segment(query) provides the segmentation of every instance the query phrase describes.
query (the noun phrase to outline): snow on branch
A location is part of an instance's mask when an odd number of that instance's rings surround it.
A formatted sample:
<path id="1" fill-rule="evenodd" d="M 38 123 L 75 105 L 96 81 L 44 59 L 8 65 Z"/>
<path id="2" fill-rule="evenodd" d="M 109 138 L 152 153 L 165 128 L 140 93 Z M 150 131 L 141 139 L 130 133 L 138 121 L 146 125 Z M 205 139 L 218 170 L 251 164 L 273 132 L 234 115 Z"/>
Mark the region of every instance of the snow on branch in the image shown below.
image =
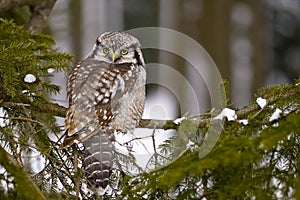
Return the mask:
<path id="1" fill-rule="evenodd" d="M 181 120 L 169 120 L 147 119 L 142 119 L 139 124 L 139 128 L 160 129 L 165 129 L 163 130 L 172 129 L 176 129 L 180 126 Z M 29 105 L 34 109 L 40 112 L 53 113 L 55 116 L 64 117 L 66 112 L 67 108 L 61 106 L 57 104 L 51 103 L 47 106 L 41 105 L 33 102 Z M 262 109 L 260 105 L 259 106 L 256 102 L 239 110 L 234 113 L 234 118 L 240 121 L 237 121 L 245 125 L 249 123 L 243 123 L 244 121 L 240 122 L 241 119 L 243 119 L 249 114 L 255 111 L 259 111 Z M 296 87 L 288 92 L 271 97 L 265 99 L 267 101 L 266 105 L 272 104 L 279 100 L 287 99 L 295 95 L 300 95 L 300 87 Z M 199 128 L 203 128 L 209 125 L 214 121 L 219 119 L 208 118 L 204 119 L 190 119 L 197 122 Z M 2 102 L 2 106 L 6 104 L 10 106 L 25 106 L 23 105 L 13 104 Z M 273 122 L 267 120 L 261 123 L 264 124 L 269 124 Z M 189 119 L 188 117 L 185 119 Z M 183 120 L 186 118 L 182 119 Z"/>

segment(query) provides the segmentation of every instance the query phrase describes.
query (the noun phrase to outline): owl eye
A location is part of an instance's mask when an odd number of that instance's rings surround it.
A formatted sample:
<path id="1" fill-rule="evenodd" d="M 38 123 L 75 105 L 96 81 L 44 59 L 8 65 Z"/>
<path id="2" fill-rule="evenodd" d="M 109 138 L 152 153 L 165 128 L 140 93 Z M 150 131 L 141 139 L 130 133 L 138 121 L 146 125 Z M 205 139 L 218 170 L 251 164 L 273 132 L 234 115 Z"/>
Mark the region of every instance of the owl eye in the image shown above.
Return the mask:
<path id="1" fill-rule="evenodd" d="M 109 49 L 107 48 L 103 48 L 103 52 L 104 54 L 108 54 L 109 53 Z"/>
<path id="2" fill-rule="evenodd" d="M 121 50 L 121 55 L 127 55 L 128 53 L 128 51 L 126 50 Z"/>

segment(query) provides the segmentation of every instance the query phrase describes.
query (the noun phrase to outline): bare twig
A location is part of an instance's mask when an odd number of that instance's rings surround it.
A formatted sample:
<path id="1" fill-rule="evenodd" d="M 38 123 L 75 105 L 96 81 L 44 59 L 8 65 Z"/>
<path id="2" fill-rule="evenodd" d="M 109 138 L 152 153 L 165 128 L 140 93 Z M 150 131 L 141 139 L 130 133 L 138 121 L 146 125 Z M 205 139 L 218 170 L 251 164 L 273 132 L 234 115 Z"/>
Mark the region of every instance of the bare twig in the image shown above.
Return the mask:
<path id="1" fill-rule="evenodd" d="M 155 166 L 156 166 L 158 162 L 158 155 L 155 142 L 155 130 L 156 132 L 155 126 L 152 132 L 152 137 L 151 135 L 153 146 L 154 152 L 153 156 L 154 154 L 154 158 Z"/>

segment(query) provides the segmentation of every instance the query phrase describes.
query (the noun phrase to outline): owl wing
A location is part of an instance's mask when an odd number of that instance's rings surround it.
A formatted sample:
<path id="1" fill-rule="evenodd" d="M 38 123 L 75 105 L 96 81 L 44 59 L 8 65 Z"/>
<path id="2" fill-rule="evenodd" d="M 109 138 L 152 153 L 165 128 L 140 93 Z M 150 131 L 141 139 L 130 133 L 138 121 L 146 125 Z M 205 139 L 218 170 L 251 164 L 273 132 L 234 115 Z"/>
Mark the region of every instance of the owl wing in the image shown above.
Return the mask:
<path id="1" fill-rule="evenodd" d="M 109 66 L 109 73 L 103 75 L 105 79 L 112 80 L 112 84 L 109 90 L 106 90 L 105 94 L 101 92 L 101 95 L 105 98 L 101 101 L 97 102 L 96 109 L 97 107 L 97 115 L 101 126 L 108 126 L 112 129 L 121 132 L 126 132 L 132 130 L 136 126 L 139 119 L 143 110 L 144 105 L 145 81 L 145 72 L 144 67 L 136 64 L 125 63 L 123 64 L 113 64 Z M 136 110 L 140 112 L 136 115 Z"/>

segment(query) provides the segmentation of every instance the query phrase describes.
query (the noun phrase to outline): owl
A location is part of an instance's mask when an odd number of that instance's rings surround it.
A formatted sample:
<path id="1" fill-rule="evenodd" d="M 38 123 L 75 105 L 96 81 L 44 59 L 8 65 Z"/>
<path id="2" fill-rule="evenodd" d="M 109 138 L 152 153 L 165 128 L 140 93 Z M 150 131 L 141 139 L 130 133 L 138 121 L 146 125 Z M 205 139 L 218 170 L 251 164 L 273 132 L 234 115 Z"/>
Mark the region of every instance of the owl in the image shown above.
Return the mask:
<path id="1" fill-rule="evenodd" d="M 145 86 L 146 74 L 144 61 L 140 43 L 134 36 L 124 32 L 105 32 L 97 38 L 96 42 L 89 56 L 80 62 L 72 69 L 68 79 L 67 88 L 69 104 L 65 122 L 66 136 L 60 148 L 66 148 L 74 143 L 81 142 L 84 146 L 84 169 L 89 188 L 99 194 L 103 194 L 108 185 L 110 176 L 112 171 L 114 146 L 114 135 L 120 133 L 125 134 L 132 131 L 136 128 L 143 113 L 145 98 Z"/>

